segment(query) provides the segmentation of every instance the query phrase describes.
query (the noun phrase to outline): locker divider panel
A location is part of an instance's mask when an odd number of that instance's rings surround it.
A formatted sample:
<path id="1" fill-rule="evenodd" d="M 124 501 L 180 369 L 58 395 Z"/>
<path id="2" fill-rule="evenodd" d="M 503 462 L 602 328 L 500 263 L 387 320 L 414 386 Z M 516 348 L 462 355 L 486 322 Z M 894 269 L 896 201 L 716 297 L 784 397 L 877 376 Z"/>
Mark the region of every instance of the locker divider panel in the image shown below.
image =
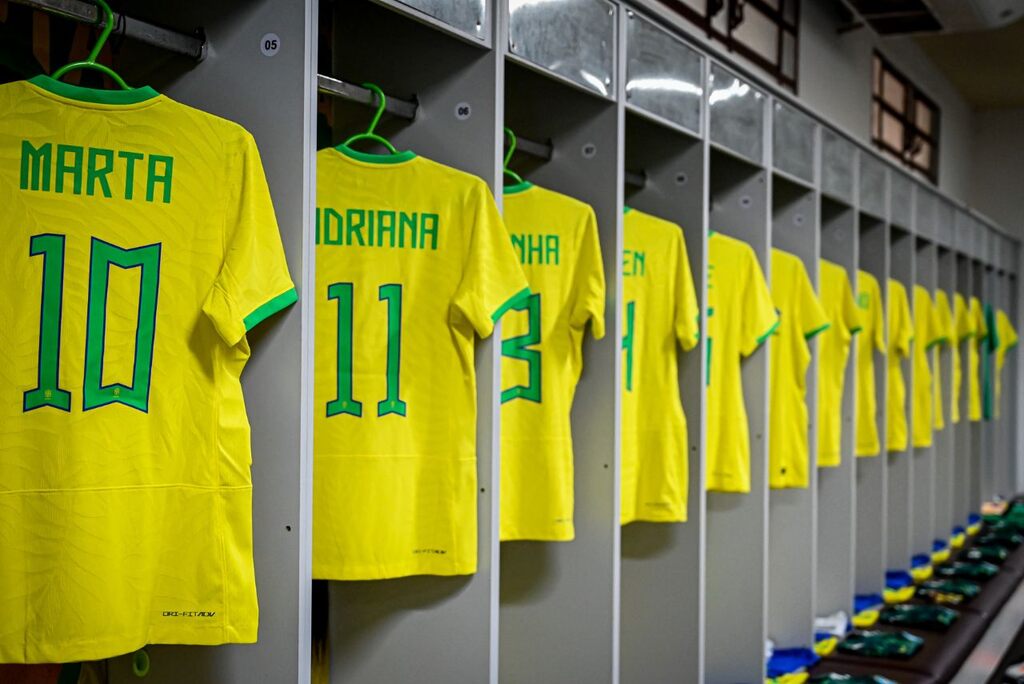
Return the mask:
<path id="1" fill-rule="evenodd" d="M 906 391 L 905 406 L 906 423 L 908 432 L 907 449 L 898 451 L 888 451 L 887 438 L 885 434 L 880 435 L 887 455 L 888 478 L 887 487 L 887 532 L 888 536 L 887 569 L 909 569 L 914 537 L 913 520 L 914 487 L 912 451 L 910 447 L 913 426 L 912 395 L 914 378 L 913 365 L 914 342 L 910 342 L 910 356 L 900 362 Z M 890 225 L 891 261 L 890 277 L 902 284 L 906 290 L 908 299 L 912 300 L 914 279 L 915 237 L 905 229 Z M 888 300 L 891 307 L 891 292 Z"/>
<path id="2" fill-rule="evenodd" d="M 572 414 L 575 469 L 575 539 L 569 543 L 511 542 L 501 543 L 500 642 L 500 680 L 507 682 L 558 682 L 565 681 L 614 682 L 617 678 L 619 548 L 618 375 L 621 323 L 619 319 L 622 203 L 621 104 L 582 91 L 534 69 L 506 60 L 504 122 L 521 138 L 551 142 L 552 156 L 548 162 L 519 155 L 512 164 L 526 180 L 584 201 L 595 209 L 608 291 L 606 311 L 608 334 L 598 342 L 588 335 L 584 343 L 584 370 L 576 391 Z"/>
<path id="3" fill-rule="evenodd" d="M 887 428 L 886 402 L 888 381 L 887 372 L 887 354 L 875 351 L 874 356 L 876 407 L 875 421 L 879 437 L 880 449 L 878 455 L 857 457 L 856 468 L 856 560 L 855 593 L 860 594 L 881 594 L 884 588 L 885 573 L 888 568 L 888 493 L 889 481 L 888 456 L 884 445 Z M 888 290 L 886 286 L 892 254 L 889 225 L 882 219 L 861 212 L 858 217 L 859 248 L 858 253 L 859 268 L 877 279 L 883 300 L 883 325 L 888 311 Z M 858 344 L 868 344 L 867 340 L 858 340 Z"/>
<path id="4" fill-rule="evenodd" d="M 751 442 L 751 491 L 747 494 L 707 492 L 707 598 L 706 675 L 708 681 L 761 681 L 765 671 L 764 649 L 767 624 L 767 542 L 768 490 L 767 483 L 769 342 L 743 361 L 741 374 Z M 764 163 L 754 163 L 718 143 L 712 143 L 709 178 L 709 229 L 747 242 L 756 253 L 766 277 L 770 278 L 770 175 Z M 713 132 L 716 124 L 715 91 L 709 87 L 711 101 L 710 122 Z M 767 131 L 763 131 L 761 150 L 768 148 Z M 767 117 L 767 101 L 761 100 L 763 116 Z"/>
<path id="5" fill-rule="evenodd" d="M 687 422 L 689 483 L 687 522 L 679 524 L 635 522 L 622 528 L 621 621 L 621 676 L 622 682 L 701 681 L 703 677 L 704 509 L 705 494 L 703 453 L 705 416 L 704 391 L 706 336 L 702 334 L 699 346 L 687 352 L 678 349 L 680 393 Z M 627 110 L 625 125 L 625 170 L 642 173 L 645 182 L 642 188 L 626 186 L 625 204 L 682 226 L 701 311 L 706 310 L 705 281 L 706 248 L 705 229 L 705 176 L 707 147 L 702 140 L 656 122 L 638 112 Z"/>
<path id="6" fill-rule="evenodd" d="M 911 553 L 930 555 L 935 534 L 934 515 L 934 495 L 936 482 L 935 465 L 935 435 L 932 446 L 924 447 L 913 446 L 913 423 L 909 427 L 911 442 L 913 489 L 913 535 L 911 539 Z M 937 281 L 936 270 L 936 246 L 928 239 L 918 234 L 916 238 L 915 269 L 915 284 L 922 286 L 928 292 L 933 304 Z M 908 385 L 908 403 L 913 405 L 913 398 L 919 389 L 917 385 L 928 384 L 929 397 L 932 397 L 932 384 L 923 378 L 914 377 L 915 386 Z M 933 373 L 937 371 L 932 365 L 932 349 L 925 349 L 929 367 Z M 920 353 L 919 345 L 927 345 L 926 341 L 919 340 L 914 338 L 915 353 Z M 913 302 L 913 291 L 909 295 Z"/>
<path id="7" fill-rule="evenodd" d="M 130 12 L 155 23 L 188 33 L 202 25 L 212 48 L 203 62 L 195 64 L 129 40 L 121 48 L 118 70 L 133 86 L 147 83 L 176 100 L 239 123 L 253 134 L 260 151 L 293 281 L 300 294 L 299 302 L 252 331 L 248 336 L 253 351 L 243 375 L 246 408 L 252 431 L 253 527 L 254 556 L 260 612 L 259 645 L 191 646 L 171 645 L 147 646 L 152 666 L 146 680 L 159 683 L 190 681 L 198 683 L 270 678 L 276 681 L 307 681 L 309 669 L 309 547 L 312 453 L 308 438 L 311 420 L 306 418 L 312 386 L 302 371 L 311 360 L 312 341 L 307 284 L 313 282 L 312 245 L 304 226 L 311 225 L 315 187 L 310 156 L 313 136 L 314 88 L 309 60 L 315 45 L 316 3 L 263 0 L 251 3 L 135 3 Z M 109 681 L 126 684 L 133 681 L 131 654 L 109 660 Z M 260 36 L 273 30 L 287 47 L 270 60 L 259 56 Z M 261 90 L 250 87 L 254 59 L 261 59 Z M 263 89 L 271 89 L 279 97 L 274 107 L 268 107 Z"/>
<path id="8" fill-rule="evenodd" d="M 936 540 L 949 541 L 954 526 L 961 524 L 954 514 L 957 491 L 962 485 L 962 481 L 958 480 L 955 473 L 955 456 L 956 426 L 953 422 L 951 413 L 952 399 L 953 364 L 952 347 L 954 340 L 951 336 L 950 341 L 940 347 L 937 373 L 941 373 L 941 403 L 945 427 L 935 433 L 935 460 L 934 535 Z M 937 276 L 936 291 L 940 290 L 946 293 L 952 313 L 957 280 L 956 254 L 946 246 L 939 245 L 937 249 Z"/>
<path id="9" fill-rule="evenodd" d="M 961 365 L 961 381 L 959 401 L 960 422 L 954 426 L 954 460 L 953 464 L 955 481 L 959 484 L 954 491 L 953 527 L 966 527 L 968 515 L 971 511 L 970 494 L 972 486 L 971 465 L 971 422 L 968 415 L 968 406 L 969 348 L 974 342 L 970 338 L 959 341 L 959 346 Z M 965 304 L 969 305 L 973 268 L 971 259 L 962 251 L 959 241 L 956 256 L 956 291 L 964 298 Z"/>
<path id="10" fill-rule="evenodd" d="M 378 581 L 329 582 L 331 681 L 348 683 L 421 680 L 452 681 L 494 681 L 497 636 L 494 606 L 498 583 L 496 521 L 497 512 L 498 434 L 499 324 L 490 338 L 477 343 L 475 360 L 477 393 L 478 569 L 474 576 L 417 576 Z M 378 129 L 399 149 L 410 149 L 421 155 L 484 178 L 494 191 L 501 183 L 498 159 L 502 136 L 496 123 L 500 93 L 501 61 L 496 52 L 464 41 L 395 10 L 364 0 L 334 4 L 333 75 L 353 83 L 374 82 L 390 95 L 419 103 L 414 122 L 384 116 Z M 364 106 L 337 100 L 334 109 L 335 143 L 366 126 L 373 112 Z M 457 110 L 464 102 L 471 108 L 471 116 L 461 119 Z M 387 45 L 392 58 L 380 60 L 380 46 Z"/>
<path id="11" fill-rule="evenodd" d="M 805 489 L 769 489 L 768 540 L 769 575 L 768 582 L 768 637 L 780 648 L 811 647 L 813 643 L 813 625 L 815 614 L 817 547 L 817 358 L 818 341 L 811 338 L 811 362 L 806 373 L 806 401 L 808 412 L 808 462 L 809 486 Z M 775 173 L 772 182 L 772 217 L 771 238 L 772 246 L 794 255 L 802 261 L 816 293 L 818 289 L 818 257 L 820 250 L 819 194 L 816 187 L 806 185 Z"/>
<path id="12" fill-rule="evenodd" d="M 856 429 L 856 363 L 857 345 L 862 343 L 859 333 L 852 336 L 844 378 L 841 417 L 840 463 L 838 467 L 818 468 L 817 516 L 818 520 L 816 616 L 830 615 L 841 610 L 848 613 L 852 610 L 856 576 L 856 564 L 858 556 L 856 520 L 857 470 L 861 464 L 855 455 Z M 821 257 L 844 268 L 852 288 L 856 287 L 859 246 L 856 208 L 823 196 L 821 210 Z"/>

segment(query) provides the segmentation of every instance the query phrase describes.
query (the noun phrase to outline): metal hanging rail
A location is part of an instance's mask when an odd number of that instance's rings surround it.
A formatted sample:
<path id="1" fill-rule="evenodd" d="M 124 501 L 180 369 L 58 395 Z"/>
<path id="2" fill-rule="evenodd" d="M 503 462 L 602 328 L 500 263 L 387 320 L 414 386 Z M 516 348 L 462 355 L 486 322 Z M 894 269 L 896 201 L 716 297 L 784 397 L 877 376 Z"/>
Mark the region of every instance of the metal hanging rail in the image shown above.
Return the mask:
<path id="1" fill-rule="evenodd" d="M 319 92 L 366 105 L 371 106 L 376 104 L 376 97 L 372 91 L 357 85 L 353 84 L 328 76 L 317 74 Z M 411 120 L 415 118 L 419 106 L 416 102 L 399 99 L 388 95 L 386 99 L 385 111 L 400 118 Z"/>
<path id="2" fill-rule="evenodd" d="M 625 170 L 624 179 L 626 185 L 639 189 L 645 188 L 647 180 L 645 171 L 633 171 Z"/>
<path id="3" fill-rule="evenodd" d="M 207 41 L 198 29 L 195 36 L 167 29 L 115 12 L 114 32 L 119 33 L 134 40 L 163 49 L 169 52 L 186 56 L 198 62 L 204 60 L 207 54 Z M 84 23 L 101 26 L 105 25 L 100 10 L 96 5 L 80 0 L 11 0 L 12 2 L 48 13 Z"/>
<path id="4" fill-rule="evenodd" d="M 550 142 L 546 143 L 537 142 L 524 137 L 517 137 L 517 145 L 516 150 L 525 154 L 544 161 L 550 161 L 553 153 L 553 147 Z"/>

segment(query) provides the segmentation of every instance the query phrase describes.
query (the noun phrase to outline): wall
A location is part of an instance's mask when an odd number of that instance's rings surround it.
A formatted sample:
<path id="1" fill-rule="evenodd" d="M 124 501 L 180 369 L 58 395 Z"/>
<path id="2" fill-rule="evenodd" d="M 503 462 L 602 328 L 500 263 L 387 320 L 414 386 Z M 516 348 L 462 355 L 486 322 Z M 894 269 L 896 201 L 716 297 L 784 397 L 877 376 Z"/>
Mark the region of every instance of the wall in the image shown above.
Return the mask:
<path id="1" fill-rule="evenodd" d="M 977 207 L 989 217 L 1018 236 L 1024 235 L 1024 154 L 1024 108 L 1008 109 L 978 110 L 974 116 L 972 175 L 969 186 L 969 204 Z"/>
<path id="2" fill-rule="evenodd" d="M 866 27 L 839 34 L 836 30 L 849 19 L 838 0 L 812 0 L 801 4 L 801 23 L 798 89 L 797 96 L 801 103 L 843 132 L 860 142 L 870 145 L 872 53 L 876 47 L 930 97 L 936 102 L 941 111 L 939 189 L 962 202 L 970 199 L 971 153 L 974 126 L 971 108 L 910 38 L 882 38 Z M 670 14 L 654 0 L 640 0 L 637 4 L 658 9 L 661 15 L 688 34 L 691 38 L 715 51 L 724 51 L 721 42 L 711 42 L 691 24 Z M 738 56 L 726 53 L 729 57 L 771 80 L 763 71 Z"/>

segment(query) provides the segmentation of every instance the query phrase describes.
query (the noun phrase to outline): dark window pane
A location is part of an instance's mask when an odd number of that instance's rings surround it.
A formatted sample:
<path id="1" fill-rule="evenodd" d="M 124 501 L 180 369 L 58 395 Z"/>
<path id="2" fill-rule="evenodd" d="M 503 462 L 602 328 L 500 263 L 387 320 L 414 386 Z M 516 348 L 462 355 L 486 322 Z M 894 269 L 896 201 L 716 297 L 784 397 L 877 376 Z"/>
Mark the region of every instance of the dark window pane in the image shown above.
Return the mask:
<path id="1" fill-rule="evenodd" d="M 905 112 L 905 106 L 906 90 L 903 84 L 891 73 L 887 71 L 883 74 L 882 93 L 883 99 L 890 105 L 901 112 Z"/>

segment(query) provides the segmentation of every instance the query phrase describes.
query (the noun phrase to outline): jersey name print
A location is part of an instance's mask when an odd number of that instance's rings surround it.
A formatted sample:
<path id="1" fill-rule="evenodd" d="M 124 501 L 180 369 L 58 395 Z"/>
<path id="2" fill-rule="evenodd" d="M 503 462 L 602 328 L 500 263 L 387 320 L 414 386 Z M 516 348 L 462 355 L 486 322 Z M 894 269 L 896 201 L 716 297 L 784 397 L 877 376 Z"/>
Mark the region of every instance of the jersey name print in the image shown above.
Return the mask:
<path id="1" fill-rule="evenodd" d="M 502 323 L 501 444 L 501 496 L 500 539 L 505 540 L 569 541 L 573 538 L 574 469 L 570 414 L 577 383 L 583 369 L 582 343 L 588 321 L 594 338 L 604 337 L 605 282 L 595 214 L 590 206 L 570 197 L 525 182 L 504 189 L 504 217 L 514 251 L 530 284 L 530 297 L 507 311 Z"/>
<path id="2" fill-rule="evenodd" d="M 681 522 L 687 519 L 688 469 L 687 426 L 679 390 L 678 347 L 691 351 L 699 340 L 699 310 L 683 231 L 678 225 L 628 207 L 624 219 L 622 381 L 622 447 L 621 524 L 637 521 L 660 522 Z"/>
<path id="3" fill-rule="evenodd" d="M 806 379 L 811 360 L 810 340 L 827 329 L 830 324 L 814 290 L 802 261 L 795 255 L 773 248 L 771 267 L 771 293 L 780 321 L 772 335 L 771 344 L 770 380 L 769 485 L 773 488 L 806 488 L 809 484 L 809 419 L 806 398 Z"/>
<path id="4" fill-rule="evenodd" d="M 750 491 L 750 446 L 748 420 L 744 401 L 741 368 L 742 358 L 751 356 L 769 337 L 779 322 L 768 285 L 753 249 L 743 242 L 716 232 L 709 239 L 707 334 L 708 376 L 707 380 L 708 420 L 707 453 L 708 464 L 707 489 L 711 491 L 746 493 Z"/>
<path id="5" fill-rule="evenodd" d="M 125 91 L 99 91 L 39 78 L 0 86 L 0 363 L 0 662 L 62 662 L 99 659 L 129 652 L 150 643 L 212 644 L 256 641 L 258 614 L 252 552 L 250 442 L 240 376 L 249 356 L 246 331 L 296 300 L 260 159 L 253 138 L 238 125 L 175 102 L 147 88 Z"/>
<path id="6" fill-rule="evenodd" d="M 858 306 L 861 311 L 862 330 L 856 353 L 856 375 L 857 379 L 856 402 L 857 430 L 856 455 L 860 457 L 876 456 L 882 451 L 878 425 L 878 408 L 875 372 L 875 354 L 886 354 L 885 308 L 880 285 L 877 279 L 866 271 L 858 270 L 857 275 Z"/>
<path id="7" fill-rule="evenodd" d="M 841 462 L 841 444 L 843 409 L 843 398 L 846 372 L 853 335 L 862 330 L 861 317 L 846 270 L 838 265 L 826 260 L 820 260 L 820 297 L 826 316 L 832 325 L 819 336 L 818 421 L 818 467 L 838 467 Z M 870 346 L 872 340 L 864 339 L 861 344 Z"/>
<path id="8" fill-rule="evenodd" d="M 343 146 L 318 152 L 317 204 L 320 209 L 315 300 L 313 577 L 323 579 L 379 579 L 417 574 L 470 574 L 477 568 L 476 403 L 474 340 L 489 335 L 505 310 L 529 308 L 528 285 L 490 191 L 481 179 L 407 152 L 390 155 L 365 154 Z M 344 239 L 334 240 L 344 226 Z"/>

